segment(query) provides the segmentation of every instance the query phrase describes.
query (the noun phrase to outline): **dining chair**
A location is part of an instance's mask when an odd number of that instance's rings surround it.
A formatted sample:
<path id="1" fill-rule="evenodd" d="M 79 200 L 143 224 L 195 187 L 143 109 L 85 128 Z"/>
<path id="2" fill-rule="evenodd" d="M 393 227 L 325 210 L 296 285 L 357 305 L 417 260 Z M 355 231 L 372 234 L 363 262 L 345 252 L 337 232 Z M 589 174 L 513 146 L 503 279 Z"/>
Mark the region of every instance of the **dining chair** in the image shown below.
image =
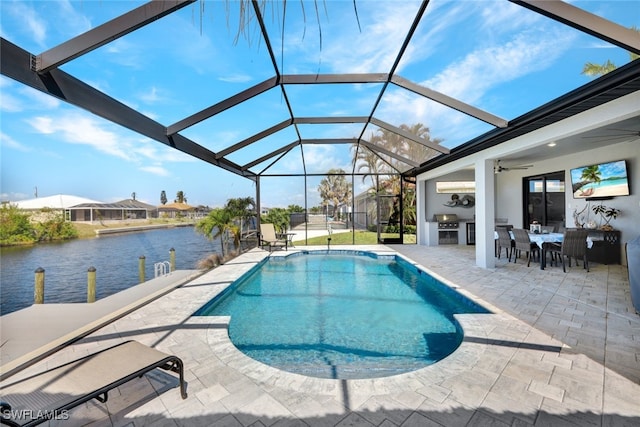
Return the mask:
<path id="1" fill-rule="evenodd" d="M 512 251 L 515 246 L 515 242 L 511 238 L 509 231 L 504 227 L 497 227 L 496 231 L 498 234 L 498 244 L 497 257 L 500 258 L 503 247 L 504 248 L 508 257 L 509 262 L 511 261 L 511 257 Z"/>
<path id="2" fill-rule="evenodd" d="M 536 243 L 531 241 L 529 237 L 529 233 L 523 229 L 514 228 L 512 231 L 514 238 L 514 248 L 515 252 L 514 257 L 514 263 L 515 263 L 520 254 L 524 251 L 528 259 L 527 265 L 529 268 L 531 259 L 536 254 L 540 257 L 540 249 Z"/>
<path id="3" fill-rule="evenodd" d="M 588 230 L 582 229 L 576 229 L 572 230 L 565 230 L 563 237 L 563 241 L 560 243 L 553 243 L 551 242 L 545 243 L 545 251 L 552 253 L 552 263 L 555 258 L 557 265 L 557 258 L 559 258 L 563 268 L 563 272 L 566 272 L 565 263 L 565 258 L 566 256 L 569 267 L 571 267 L 571 258 L 575 258 L 576 264 L 578 266 L 578 259 L 582 257 L 583 263 L 583 268 L 589 272 L 589 269 L 587 255 L 587 244 Z"/>

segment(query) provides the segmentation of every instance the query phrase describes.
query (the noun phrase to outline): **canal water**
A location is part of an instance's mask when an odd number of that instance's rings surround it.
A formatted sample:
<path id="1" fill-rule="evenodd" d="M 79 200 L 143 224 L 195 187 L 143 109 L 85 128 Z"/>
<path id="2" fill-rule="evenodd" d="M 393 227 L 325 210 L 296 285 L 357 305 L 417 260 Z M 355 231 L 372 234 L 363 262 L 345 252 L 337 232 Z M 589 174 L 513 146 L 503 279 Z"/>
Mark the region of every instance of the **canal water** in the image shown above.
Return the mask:
<path id="1" fill-rule="evenodd" d="M 197 269 L 197 262 L 215 252 L 221 253 L 219 239 L 211 241 L 196 231 L 193 226 L 108 235 L 87 239 L 77 239 L 64 242 L 40 244 L 27 247 L 0 247 L 0 287 L 1 295 L 0 314 L 5 314 L 33 305 L 34 295 L 35 270 L 41 266 L 45 271 L 45 303 L 65 303 L 86 302 L 87 294 L 87 270 L 91 267 L 96 267 L 96 298 L 100 299 L 138 284 L 139 256 L 145 256 L 145 271 L 146 281 L 154 278 L 154 263 L 170 260 L 170 248 L 175 248 L 176 269 L 180 270 Z"/>

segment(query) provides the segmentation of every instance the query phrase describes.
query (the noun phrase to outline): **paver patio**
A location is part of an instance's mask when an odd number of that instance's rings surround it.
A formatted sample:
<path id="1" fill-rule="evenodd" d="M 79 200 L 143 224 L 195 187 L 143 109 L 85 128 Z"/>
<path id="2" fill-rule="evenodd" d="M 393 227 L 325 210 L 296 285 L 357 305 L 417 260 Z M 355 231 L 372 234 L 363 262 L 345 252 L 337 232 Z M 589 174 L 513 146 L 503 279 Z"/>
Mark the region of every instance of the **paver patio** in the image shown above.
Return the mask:
<path id="1" fill-rule="evenodd" d="M 181 357 L 185 364 L 189 398 L 181 400 L 175 377 L 163 371 L 154 372 L 114 390 L 105 405 L 94 400 L 70 412 L 71 421 L 52 421 L 50 425 L 137 426 L 391 426 L 568 425 L 621 426 L 640 425 L 640 317 L 632 309 L 626 267 L 592 264 L 590 273 L 575 265 L 565 275 L 560 267 L 541 269 L 498 259 L 496 269 L 486 270 L 475 266 L 473 246 L 431 246 L 357 246 L 383 252 L 395 251 L 417 263 L 491 310 L 494 314 L 466 314 L 457 317 L 465 330 L 465 340 L 458 350 L 439 363 L 411 373 L 384 378 L 363 380 L 327 380 L 287 373 L 254 361 L 237 350 L 228 339 L 226 328 L 228 318 L 192 317 L 192 313 L 269 253 L 256 249 L 195 279 L 172 292 L 114 322 L 6 381 L 10 381 L 132 338 Z M 287 255 L 284 251 L 272 256 Z"/>

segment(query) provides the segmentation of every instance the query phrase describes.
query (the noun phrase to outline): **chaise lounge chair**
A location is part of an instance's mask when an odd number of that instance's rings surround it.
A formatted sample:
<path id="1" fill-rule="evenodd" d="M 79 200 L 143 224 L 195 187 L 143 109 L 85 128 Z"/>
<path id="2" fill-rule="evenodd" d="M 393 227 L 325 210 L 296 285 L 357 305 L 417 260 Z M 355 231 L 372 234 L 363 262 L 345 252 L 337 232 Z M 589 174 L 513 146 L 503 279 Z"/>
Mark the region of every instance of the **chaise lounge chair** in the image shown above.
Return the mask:
<path id="1" fill-rule="evenodd" d="M 0 390 L 1 409 L 0 424 L 15 426 L 33 426 L 52 419 L 67 419 L 69 410 L 94 398 L 103 403 L 107 401 L 109 391 L 156 368 L 173 371 L 179 374 L 180 392 L 183 399 L 187 397 L 182 360 L 175 356 L 169 355 L 135 341 L 128 341 L 46 371 L 2 386 Z"/>
<path id="2" fill-rule="evenodd" d="M 273 247 L 285 247 L 285 250 L 288 250 L 288 239 L 278 239 L 276 235 L 274 225 L 270 223 L 264 223 L 260 225 L 261 234 L 260 237 L 261 246 L 268 246 L 270 253 Z"/>

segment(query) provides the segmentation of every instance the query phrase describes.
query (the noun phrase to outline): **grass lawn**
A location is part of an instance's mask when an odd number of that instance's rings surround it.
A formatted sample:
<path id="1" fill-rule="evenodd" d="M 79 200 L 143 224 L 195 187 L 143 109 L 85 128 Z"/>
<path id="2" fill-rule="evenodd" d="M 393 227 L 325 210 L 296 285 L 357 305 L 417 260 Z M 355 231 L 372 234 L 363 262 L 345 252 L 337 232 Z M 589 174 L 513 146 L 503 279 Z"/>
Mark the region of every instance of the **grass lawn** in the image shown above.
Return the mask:
<path id="1" fill-rule="evenodd" d="M 377 237 L 377 233 L 366 231 L 355 231 L 355 244 L 362 245 L 371 245 L 378 244 Z M 334 233 L 331 237 L 331 245 L 350 245 L 354 244 L 354 232 L 345 232 L 343 233 Z M 293 241 L 294 245 L 327 245 L 327 236 L 321 236 L 319 237 L 309 238 L 308 241 L 302 240 Z M 416 244 L 416 236 L 412 234 L 404 234 L 404 244 Z M 394 237 L 395 235 L 389 234 L 388 237 Z"/>

